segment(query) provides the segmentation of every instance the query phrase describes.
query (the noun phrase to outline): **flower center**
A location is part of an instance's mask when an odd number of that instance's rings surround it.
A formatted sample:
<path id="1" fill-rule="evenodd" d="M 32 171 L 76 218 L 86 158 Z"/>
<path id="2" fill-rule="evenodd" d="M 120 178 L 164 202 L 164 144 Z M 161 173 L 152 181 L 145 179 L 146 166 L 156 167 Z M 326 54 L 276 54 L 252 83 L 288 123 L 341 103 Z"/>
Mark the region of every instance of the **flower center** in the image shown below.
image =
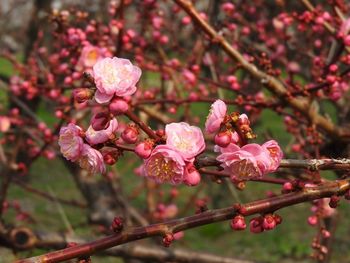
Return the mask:
<path id="1" fill-rule="evenodd" d="M 172 179 L 175 175 L 174 168 L 174 161 L 171 160 L 159 154 L 155 154 L 149 162 L 147 169 L 148 174 L 152 177 L 154 177 L 161 181 L 168 181 Z"/>
<path id="2" fill-rule="evenodd" d="M 240 160 L 242 161 L 238 161 L 231 165 L 231 171 L 236 175 L 238 179 L 244 179 L 258 177 L 260 176 L 258 169 L 254 166 L 255 165 L 247 160 Z"/>

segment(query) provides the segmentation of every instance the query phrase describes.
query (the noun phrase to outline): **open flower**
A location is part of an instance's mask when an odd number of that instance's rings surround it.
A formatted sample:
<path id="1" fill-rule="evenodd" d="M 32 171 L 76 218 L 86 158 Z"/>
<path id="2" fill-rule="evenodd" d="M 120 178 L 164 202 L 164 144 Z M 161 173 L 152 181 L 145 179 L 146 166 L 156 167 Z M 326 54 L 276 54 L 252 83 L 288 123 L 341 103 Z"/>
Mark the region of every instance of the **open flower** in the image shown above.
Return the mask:
<path id="1" fill-rule="evenodd" d="M 211 106 L 211 108 L 205 124 L 205 130 L 209 133 L 215 133 L 219 131 L 221 123 L 222 123 L 227 112 L 227 107 L 225 103 L 221 100 L 216 100 Z"/>
<path id="2" fill-rule="evenodd" d="M 97 131 L 96 132 L 90 124 L 90 126 L 86 132 L 86 139 L 90 145 L 92 145 L 106 142 L 113 133 L 116 132 L 116 131 L 118 127 L 118 122 L 114 117 L 109 123 L 108 127 L 105 129 Z"/>
<path id="3" fill-rule="evenodd" d="M 268 170 L 269 172 L 273 172 L 276 171 L 279 166 L 280 163 L 282 158 L 283 158 L 283 153 L 280 147 L 276 141 L 275 140 L 271 140 L 266 142 L 262 145 L 263 148 L 267 150 L 270 156 L 271 161 Z"/>
<path id="4" fill-rule="evenodd" d="M 75 161 L 80 157 L 83 147 L 83 140 L 80 136 L 82 129 L 78 126 L 72 123 L 65 127 L 62 127 L 60 130 L 58 142 L 61 151 L 64 157 L 68 160 Z"/>
<path id="5" fill-rule="evenodd" d="M 151 155 L 144 163 L 144 175 L 149 178 L 159 183 L 169 182 L 173 184 L 178 184 L 182 182 L 183 178 L 185 163 L 181 155 L 177 151 L 166 145 L 157 145 Z"/>
<path id="6" fill-rule="evenodd" d="M 261 146 L 257 144 L 247 144 L 241 148 L 234 144 L 230 144 L 228 147 L 224 148 L 223 152 L 217 157 L 218 161 L 222 162 L 222 166 L 231 174 L 232 179 L 244 180 L 248 180 L 254 178 L 260 178 L 269 171 L 270 166 L 272 161 L 268 152 Z"/>
<path id="7" fill-rule="evenodd" d="M 184 122 L 179 123 L 173 123 L 166 125 L 165 130 L 167 138 L 166 141 L 166 145 L 172 147 L 178 151 L 185 161 L 192 161 L 194 157 L 201 153 L 205 148 L 205 143 L 203 135 L 201 129 L 197 127 L 191 126 Z"/>
<path id="8" fill-rule="evenodd" d="M 103 158 L 102 154 L 97 150 L 93 148 L 87 144 L 84 144 L 83 147 L 81 155 L 78 161 L 80 167 L 94 174 L 97 173 L 105 173 L 106 169 Z"/>
<path id="9" fill-rule="evenodd" d="M 97 62 L 93 67 L 93 75 L 97 90 L 95 94 L 95 98 L 98 103 L 105 103 L 110 101 L 113 97 L 115 95 L 120 97 L 132 95 L 136 90 L 136 83 L 138 82 L 141 75 L 141 70 L 138 66 L 133 66 L 131 62 L 127 59 L 114 57 L 112 58 L 105 58 Z"/>

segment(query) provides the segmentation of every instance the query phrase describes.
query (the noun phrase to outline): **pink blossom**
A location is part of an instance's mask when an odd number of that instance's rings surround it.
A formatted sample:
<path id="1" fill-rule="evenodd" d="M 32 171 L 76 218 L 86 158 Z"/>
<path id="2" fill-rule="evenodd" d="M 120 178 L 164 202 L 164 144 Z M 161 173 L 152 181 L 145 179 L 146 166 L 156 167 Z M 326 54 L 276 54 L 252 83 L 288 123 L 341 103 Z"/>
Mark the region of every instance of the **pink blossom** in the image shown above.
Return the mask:
<path id="1" fill-rule="evenodd" d="M 118 127 L 118 122 L 114 117 L 109 123 L 108 127 L 105 129 L 97 131 L 96 132 L 90 124 L 90 126 L 86 132 L 86 139 L 90 145 L 92 145 L 106 142 L 113 133 L 116 132 L 116 131 Z"/>
<path id="2" fill-rule="evenodd" d="M 83 47 L 77 64 L 77 68 L 86 69 L 90 69 L 101 59 L 105 57 L 109 54 L 108 53 L 105 49 L 95 46 L 89 44 Z"/>
<path id="3" fill-rule="evenodd" d="M 133 66 L 131 62 L 127 59 L 114 57 L 112 58 L 105 58 L 97 62 L 93 67 L 93 75 L 97 89 L 95 94 L 95 98 L 98 103 L 104 103 L 108 102 L 112 99 L 114 95 L 121 97 L 131 95 L 136 92 L 136 83 L 138 82 L 141 75 L 141 70 L 138 66 Z"/>
<path id="4" fill-rule="evenodd" d="M 248 180 L 252 178 L 259 178 L 266 174 L 271 164 L 271 159 L 268 152 L 261 146 L 257 144 L 248 144 L 240 148 L 238 145 L 231 144 L 227 147 L 223 148 L 222 153 L 217 158 L 218 161 L 222 162 L 222 166 L 229 172 L 231 173 L 231 178 L 241 180 Z"/>
<path id="5" fill-rule="evenodd" d="M 191 126 L 184 122 L 179 123 L 173 123 L 166 125 L 165 130 L 167 138 L 166 145 L 172 147 L 178 151 L 185 161 L 189 161 L 193 160 L 193 158 L 202 152 L 205 148 L 205 143 L 203 135 L 201 129 L 195 126 Z"/>
<path id="6" fill-rule="evenodd" d="M 103 159 L 103 157 L 101 153 L 87 144 L 84 144 L 83 147 L 80 158 L 78 160 L 80 167 L 94 174 L 97 173 L 105 173 L 106 169 Z"/>
<path id="7" fill-rule="evenodd" d="M 205 128 L 206 132 L 211 133 L 215 133 L 219 131 L 221 123 L 222 123 L 227 112 L 227 107 L 225 103 L 221 100 L 216 100 L 211 106 L 211 108 L 205 124 Z"/>
<path id="8" fill-rule="evenodd" d="M 157 145 L 151 155 L 145 162 L 144 167 L 144 175 L 149 178 L 159 183 L 169 182 L 173 184 L 178 184 L 182 182 L 183 178 L 185 163 L 181 155 L 175 150 L 171 147 L 167 145 Z"/>
<path id="9" fill-rule="evenodd" d="M 350 18 L 349 18 L 344 21 L 343 22 L 340 28 L 339 33 L 338 33 L 340 37 L 344 37 L 349 33 L 350 29 Z"/>
<path id="10" fill-rule="evenodd" d="M 0 132 L 6 132 L 10 129 L 11 123 L 10 119 L 6 116 L 0 116 Z"/>
<path id="11" fill-rule="evenodd" d="M 262 145 L 263 148 L 267 150 L 270 156 L 271 161 L 268 170 L 269 172 L 273 172 L 276 171 L 280 164 L 281 160 L 283 157 L 283 153 L 280 147 L 276 141 L 275 140 L 271 140 L 266 142 Z"/>
<path id="12" fill-rule="evenodd" d="M 65 127 L 61 127 L 59 135 L 58 144 L 60 145 L 60 149 L 64 157 L 68 160 L 75 161 L 80 157 L 83 147 L 83 140 L 80 136 L 82 129 L 78 126 L 72 123 Z"/>
<path id="13" fill-rule="evenodd" d="M 196 83 L 197 79 L 196 75 L 191 71 L 187 69 L 183 70 L 182 74 L 184 78 L 188 83 L 188 84 L 193 85 Z"/>

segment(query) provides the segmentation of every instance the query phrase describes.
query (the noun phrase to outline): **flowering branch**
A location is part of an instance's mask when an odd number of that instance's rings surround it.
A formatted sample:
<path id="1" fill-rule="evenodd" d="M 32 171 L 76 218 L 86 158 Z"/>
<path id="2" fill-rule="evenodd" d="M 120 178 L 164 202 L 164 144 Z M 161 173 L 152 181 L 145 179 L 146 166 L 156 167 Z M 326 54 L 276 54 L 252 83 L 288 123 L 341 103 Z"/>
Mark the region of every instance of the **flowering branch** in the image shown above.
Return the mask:
<path id="1" fill-rule="evenodd" d="M 277 196 L 240 205 L 207 211 L 196 215 L 147 226 L 148 227 L 140 227 L 130 228 L 118 233 L 84 244 L 71 247 L 39 256 L 25 259 L 17 261 L 17 263 L 44 262 L 54 263 L 83 256 L 87 256 L 112 247 L 129 242 L 154 236 L 164 236 L 184 230 L 230 219 L 236 214 L 239 213 L 244 216 L 247 216 L 259 213 L 273 212 L 279 209 L 300 203 L 336 195 L 340 196 L 345 194 L 350 188 L 350 180 L 346 179 L 322 184 L 316 187 L 305 188 L 301 191 Z"/>
<path id="2" fill-rule="evenodd" d="M 102 252 L 101 254 L 129 258 L 134 258 L 146 260 L 152 260 L 152 262 L 163 262 L 167 261 L 186 262 L 194 261 L 200 263 L 250 263 L 251 261 L 236 259 L 227 257 L 223 257 L 207 253 L 197 252 L 185 249 L 169 249 L 160 247 L 138 244 L 128 245 L 130 244 L 125 244 L 107 250 Z M 4 237 L 9 240 L 10 245 L 18 249 L 45 248 L 52 248 L 65 247 L 70 243 L 85 243 L 89 242 L 89 238 L 82 238 L 72 237 L 63 233 L 59 234 L 40 231 L 33 231 L 28 228 L 19 227 L 11 230 L 8 236 L 4 233 Z"/>
<path id="3" fill-rule="evenodd" d="M 311 110 L 310 109 L 310 103 L 295 97 L 290 96 L 284 85 L 276 78 L 260 70 L 253 64 L 247 61 L 240 52 L 231 45 L 222 35 L 218 34 L 212 26 L 202 18 L 191 2 L 187 0 L 174 0 L 192 19 L 210 38 L 213 42 L 218 44 L 231 58 L 240 63 L 241 67 L 251 74 L 255 78 L 263 84 L 274 94 L 290 105 L 294 109 L 299 111 L 309 118 L 311 122 L 325 131 L 333 137 L 337 138 L 341 138 L 348 141 L 350 137 L 350 132 L 343 128 L 338 127 L 328 119 Z"/>

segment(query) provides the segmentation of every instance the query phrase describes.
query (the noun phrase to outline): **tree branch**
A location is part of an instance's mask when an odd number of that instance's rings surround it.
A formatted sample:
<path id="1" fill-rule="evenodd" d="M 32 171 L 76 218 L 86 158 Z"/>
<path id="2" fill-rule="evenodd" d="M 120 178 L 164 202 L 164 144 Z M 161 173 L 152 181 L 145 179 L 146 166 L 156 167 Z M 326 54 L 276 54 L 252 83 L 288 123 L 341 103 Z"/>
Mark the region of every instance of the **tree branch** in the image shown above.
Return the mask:
<path id="1" fill-rule="evenodd" d="M 299 192 L 290 193 L 252 202 L 242 205 L 238 208 L 235 206 L 203 212 L 203 213 L 179 219 L 172 220 L 162 223 L 155 224 L 144 227 L 129 228 L 124 231 L 84 244 L 49 253 L 35 257 L 17 261 L 17 263 L 44 262 L 59 262 L 77 257 L 90 255 L 103 250 L 122 244 L 141 239 L 148 238 L 154 236 L 163 236 L 170 233 L 175 233 L 184 230 L 230 219 L 238 212 L 245 216 L 261 213 L 272 212 L 285 207 L 301 203 L 335 195 L 343 195 L 350 187 L 350 179 L 323 183 L 316 187 L 305 188 Z"/>
<path id="2" fill-rule="evenodd" d="M 259 69 L 253 64 L 248 62 L 239 51 L 232 46 L 222 35 L 218 34 L 212 26 L 202 18 L 191 2 L 187 0 L 174 0 L 192 19 L 206 35 L 208 35 L 213 42 L 218 44 L 231 58 L 240 63 L 241 67 L 252 75 L 256 79 L 266 86 L 267 89 L 287 103 L 294 109 L 299 111 L 305 115 L 314 124 L 335 138 L 341 138 L 344 140 L 350 140 L 350 131 L 344 129 L 336 126 L 328 119 L 311 110 L 310 104 L 308 101 L 298 98 L 290 96 L 287 90 L 281 82 L 276 78 L 267 74 Z"/>

